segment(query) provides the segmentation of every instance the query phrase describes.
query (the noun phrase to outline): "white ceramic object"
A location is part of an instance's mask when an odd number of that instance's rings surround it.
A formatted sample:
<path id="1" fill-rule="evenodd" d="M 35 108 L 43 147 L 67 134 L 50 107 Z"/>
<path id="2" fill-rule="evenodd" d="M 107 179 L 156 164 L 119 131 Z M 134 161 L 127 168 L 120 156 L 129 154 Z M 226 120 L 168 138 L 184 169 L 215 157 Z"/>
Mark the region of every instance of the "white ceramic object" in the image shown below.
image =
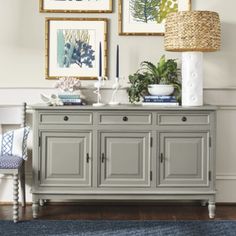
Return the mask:
<path id="1" fill-rule="evenodd" d="M 47 105 L 52 106 L 63 106 L 63 102 L 59 99 L 57 95 L 53 94 L 49 95 L 51 96 L 47 96 L 44 94 L 40 94 L 41 100 L 45 102 Z"/>
<path id="2" fill-rule="evenodd" d="M 104 79 L 104 77 L 98 77 L 98 82 L 97 80 L 94 84 L 94 87 L 97 89 L 93 92 L 97 95 L 97 102 L 92 104 L 94 105 L 92 106 L 99 107 L 106 105 L 102 103 L 101 100 L 102 100 L 101 91 L 100 91 L 102 86 L 105 84 Z"/>
<path id="3" fill-rule="evenodd" d="M 203 104 L 203 53 L 201 52 L 183 52 L 182 55 L 182 106 L 190 107 L 193 106 L 202 106 Z"/>
<path id="4" fill-rule="evenodd" d="M 112 87 L 113 90 L 111 100 L 109 103 L 109 105 L 119 105 L 120 103 L 117 98 L 117 93 L 120 87 L 121 87 L 119 82 L 120 78 L 117 78 L 116 76 L 115 81 Z"/>
<path id="5" fill-rule="evenodd" d="M 157 96 L 166 96 L 171 95 L 174 91 L 174 87 L 173 85 L 169 85 L 155 84 L 152 84 L 148 85 L 148 91 L 150 95 Z"/>

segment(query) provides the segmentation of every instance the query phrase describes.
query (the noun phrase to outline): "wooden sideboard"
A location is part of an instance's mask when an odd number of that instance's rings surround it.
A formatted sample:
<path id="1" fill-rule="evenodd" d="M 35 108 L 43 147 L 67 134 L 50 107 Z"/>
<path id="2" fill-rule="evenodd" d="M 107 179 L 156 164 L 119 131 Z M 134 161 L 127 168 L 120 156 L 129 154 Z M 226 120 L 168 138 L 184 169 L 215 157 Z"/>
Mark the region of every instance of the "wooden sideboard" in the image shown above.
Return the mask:
<path id="1" fill-rule="evenodd" d="M 215 213 L 215 116 L 216 107 L 208 106 L 191 108 L 177 107 L 163 107 L 131 105 L 109 106 L 100 107 L 84 106 L 80 107 L 74 106 L 52 107 L 32 105 L 33 113 L 33 127 L 34 137 L 33 160 L 33 183 L 32 187 L 33 201 L 33 217 L 37 219 L 40 200 L 112 200 L 122 201 L 155 200 L 197 200 L 208 203 L 209 217 L 214 219 Z"/>

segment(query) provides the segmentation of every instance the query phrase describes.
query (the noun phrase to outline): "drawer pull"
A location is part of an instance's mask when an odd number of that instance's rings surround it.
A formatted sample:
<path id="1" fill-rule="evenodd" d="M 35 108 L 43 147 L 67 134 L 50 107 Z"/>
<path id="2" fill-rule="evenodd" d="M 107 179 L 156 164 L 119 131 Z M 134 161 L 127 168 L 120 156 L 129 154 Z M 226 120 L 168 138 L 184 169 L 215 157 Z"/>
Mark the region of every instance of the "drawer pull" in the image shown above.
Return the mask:
<path id="1" fill-rule="evenodd" d="M 185 117 L 182 117 L 182 121 L 185 122 L 187 121 L 187 117 L 183 116 Z"/>
<path id="2" fill-rule="evenodd" d="M 124 116 L 123 119 L 124 122 L 127 122 L 128 121 L 128 117 Z"/>
<path id="3" fill-rule="evenodd" d="M 69 119 L 68 115 L 67 117 L 66 115 L 64 118 L 64 121 L 68 121 Z"/>

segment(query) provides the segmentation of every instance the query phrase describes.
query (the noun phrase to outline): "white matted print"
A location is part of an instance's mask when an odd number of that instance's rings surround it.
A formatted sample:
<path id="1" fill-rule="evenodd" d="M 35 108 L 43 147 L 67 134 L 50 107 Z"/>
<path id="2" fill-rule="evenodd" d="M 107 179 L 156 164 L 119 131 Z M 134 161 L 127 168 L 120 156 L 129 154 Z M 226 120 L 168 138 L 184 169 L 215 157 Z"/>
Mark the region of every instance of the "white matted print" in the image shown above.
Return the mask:
<path id="1" fill-rule="evenodd" d="M 69 12 L 73 13 L 80 12 L 88 12 L 92 13 L 101 12 L 99 13 L 106 12 L 112 12 L 112 0 L 39 0 L 40 2 L 40 12 Z"/>
<path id="2" fill-rule="evenodd" d="M 176 12 L 180 10 L 188 10 L 191 4 L 191 0 L 119 0 L 119 34 L 122 35 L 164 35 L 164 24 L 167 14 L 171 12 Z"/>
<path id="3" fill-rule="evenodd" d="M 99 48 L 100 42 L 102 49 L 102 68 L 103 76 L 106 76 L 107 70 L 107 19 L 99 19 L 61 18 L 47 18 L 46 21 L 46 77 L 48 79 L 56 79 L 60 77 L 68 77 L 66 76 L 76 77 L 80 79 L 96 79 L 99 73 Z"/>

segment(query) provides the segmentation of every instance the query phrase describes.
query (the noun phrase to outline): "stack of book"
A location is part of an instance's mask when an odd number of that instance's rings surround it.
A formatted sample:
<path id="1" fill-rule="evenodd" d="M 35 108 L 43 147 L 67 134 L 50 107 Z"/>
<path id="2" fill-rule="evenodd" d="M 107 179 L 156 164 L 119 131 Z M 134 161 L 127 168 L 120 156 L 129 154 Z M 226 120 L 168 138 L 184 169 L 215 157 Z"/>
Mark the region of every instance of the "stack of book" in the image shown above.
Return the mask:
<path id="1" fill-rule="evenodd" d="M 66 94 L 62 94 L 64 95 L 58 95 L 59 99 L 63 102 L 63 105 L 83 105 L 83 102 L 79 95 L 72 95 L 68 94 L 68 95 Z"/>
<path id="2" fill-rule="evenodd" d="M 179 106 L 179 102 L 178 104 L 177 100 L 175 96 L 153 96 L 149 95 L 151 96 L 145 96 L 144 98 L 143 105 L 151 105 L 168 106 Z"/>

